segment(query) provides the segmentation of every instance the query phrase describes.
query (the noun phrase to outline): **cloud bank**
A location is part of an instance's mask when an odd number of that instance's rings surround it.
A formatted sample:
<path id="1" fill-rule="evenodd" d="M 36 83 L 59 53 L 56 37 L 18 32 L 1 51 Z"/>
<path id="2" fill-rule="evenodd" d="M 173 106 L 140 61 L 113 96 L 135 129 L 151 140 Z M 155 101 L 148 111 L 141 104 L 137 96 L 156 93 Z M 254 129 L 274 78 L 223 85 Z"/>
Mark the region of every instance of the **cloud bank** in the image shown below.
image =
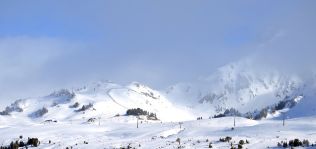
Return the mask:
<path id="1" fill-rule="evenodd" d="M 139 0 L 126 2 L 114 1 L 61 1 L 47 2 L 33 0 L 35 1 L 22 2 L 4 1 L 0 2 L 0 89 L 0 101 L 8 103 L 17 98 L 42 95 L 59 88 L 79 86 L 88 82 L 107 79 L 120 83 L 126 83 L 132 81 L 138 81 L 157 88 L 164 88 L 169 85 L 179 82 L 192 80 L 209 75 L 225 64 L 249 58 L 254 59 L 253 63 L 262 69 L 272 67 L 284 72 L 302 75 L 308 75 L 315 70 L 316 41 L 316 13 L 314 7 L 316 2 L 312 0 L 300 1 L 289 1 L 285 3 L 281 1 L 223 1 L 219 2 L 211 1 L 147 1 Z"/>

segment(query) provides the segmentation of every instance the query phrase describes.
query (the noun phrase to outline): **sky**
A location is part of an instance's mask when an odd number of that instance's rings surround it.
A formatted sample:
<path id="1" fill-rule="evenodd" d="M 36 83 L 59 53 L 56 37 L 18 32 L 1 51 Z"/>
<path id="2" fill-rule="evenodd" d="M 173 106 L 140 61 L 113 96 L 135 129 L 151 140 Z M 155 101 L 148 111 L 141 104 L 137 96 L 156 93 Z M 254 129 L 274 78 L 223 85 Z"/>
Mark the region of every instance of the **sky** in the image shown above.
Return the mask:
<path id="1" fill-rule="evenodd" d="M 79 87 L 91 81 L 108 80 L 124 84 L 133 81 L 137 81 L 158 89 L 162 89 L 177 82 L 190 81 L 204 76 L 208 76 L 218 68 L 228 63 L 238 61 L 244 58 L 253 56 L 257 59 L 256 63 L 271 65 L 295 72 L 299 71 L 304 72 L 315 67 L 316 43 L 316 0 L 291 0 L 283 1 L 267 0 L 263 1 L 253 0 L 226 0 L 220 1 L 200 0 L 196 1 L 188 0 L 135 0 L 131 1 L 123 0 L 94 1 L 74 0 L 63 1 L 59 0 L 50 1 L 36 0 L 25 1 L 9 0 L 1 0 L 0 5 L 0 101 L 2 106 L 20 98 L 33 97 L 44 95 L 61 88 Z"/>

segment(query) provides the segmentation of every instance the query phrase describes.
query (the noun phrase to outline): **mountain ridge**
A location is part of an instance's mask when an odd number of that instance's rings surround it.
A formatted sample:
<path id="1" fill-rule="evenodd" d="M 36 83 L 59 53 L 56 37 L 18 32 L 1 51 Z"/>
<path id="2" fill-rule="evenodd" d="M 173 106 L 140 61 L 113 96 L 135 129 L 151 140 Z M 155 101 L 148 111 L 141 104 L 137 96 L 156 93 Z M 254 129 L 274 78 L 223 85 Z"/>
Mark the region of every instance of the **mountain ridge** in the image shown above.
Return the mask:
<path id="1" fill-rule="evenodd" d="M 48 112 L 42 115 L 45 119 L 60 118 L 63 120 L 82 117 L 97 117 L 101 115 L 112 117 L 117 114 L 124 115 L 127 110 L 133 108 L 141 108 L 148 111 L 156 113 L 161 120 L 172 121 L 176 121 L 191 120 L 201 116 L 206 117 L 213 117 L 214 115 L 223 114 L 231 115 L 230 111 L 238 111 L 242 116 L 248 117 L 250 112 L 253 118 L 264 110 L 265 116 L 259 118 L 272 118 L 280 116 L 276 110 L 283 110 L 278 107 L 289 108 L 294 108 L 297 112 L 286 111 L 289 115 L 294 116 L 299 112 L 301 116 L 305 116 L 301 110 L 293 107 L 304 105 L 305 99 L 309 104 L 314 96 L 316 77 L 312 77 L 308 82 L 296 75 L 286 74 L 281 73 L 274 69 L 255 71 L 258 70 L 249 60 L 229 64 L 220 68 L 212 75 L 203 79 L 188 83 L 179 83 L 168 88 L 162 91 L 155 90 L 145 85 L 138 82 L 133 82 L 126 85 L 121 85 L 108 81 L 104 81 L 94 82 L 82 87 L 73 90 L 63 89 L 54 92 L 47 96 L 35 98 L 21 99 L 16 101 L 2 111 L 0 115 L 24 115 L 18 113 L 27 113 L 29 115 L 43 108 L 47 108 Z M 89 114 L 79 114 L 69 107 L 77 102 L 81 106 L 93 104 L 93 110 L 86 112 Z M 55 116 L 50 111 L 55 111 L 57 115 L 61 115 L 63 111 L 67 116 Z M 292 106 L 280 105 L 280 104 L 292 104 Z M 64 106 L 64 110 L 59 108 Z M 46 115 L 53 116 L 50 118 Z M 299 98 L 299 101 L 294 101 Z"/>

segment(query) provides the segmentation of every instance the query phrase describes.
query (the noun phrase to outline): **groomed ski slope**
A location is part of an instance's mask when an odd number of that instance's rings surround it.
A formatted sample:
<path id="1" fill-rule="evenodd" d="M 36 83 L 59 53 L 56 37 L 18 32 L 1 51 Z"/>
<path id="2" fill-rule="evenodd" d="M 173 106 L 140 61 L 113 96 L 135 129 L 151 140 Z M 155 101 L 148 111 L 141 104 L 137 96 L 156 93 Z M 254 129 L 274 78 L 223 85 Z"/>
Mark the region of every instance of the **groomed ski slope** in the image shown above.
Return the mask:
<path id="1" fill-rule="evenodd" d="M 272 147 L 276 148 L 278 142 L 297 138 L 302 139 L 308 139 L 311 143 L 315 143 L 316 139 L 316 117 L 307 117 L 295 119 L 287 119 L 284 127 L 281 120 L 267 120 L 257 121 L 236 117 L 236 128 L 231 130 L 233 123 L 233 117 L 229 117 L 214 119 L 210 119 L 190 121 L 183 122 L 181 130 L 178 123 L 174 122 L 163 123 L 159 122 L 145 121 L 139 123 L 139 128 L 136 128 L 136 118 L 132 116 L 123 116 L 100 120 L 100 126 L 98 120 L 93 123 L 87 123 L 82 120 L 52 123 L 38 123 L 19 121 L 21 122 L 5 125 L 0 124 L 0 140 L 1 145 L 9 144 L 12 140 L 17 139 L 22 134 L 26 140 L 26 137 L 38 137 L 41 142 L 40 148 L 64 148 L 68 147 L 79 148 L 117 148 L 130 146 L 138 148 L 150 149 L 157 148 L 176 148 L 179 146 L 175 139 L 180 138 L 182 146 L 186 148 L 207 148 L 211 141 L 213 148 L 226 149 L 230 147 L 229 143 L 218 142 L 219 138 L 231 136 L 233 142 L 238 143 L 240 139 L 249 140 L 250 144 L 244 145 L 244 148 L 257 149 Z M 48 144 L 49 140 L 51 140 L 52 144 Z M 85 140 L 89 144 L 84 144 Z M 14 121 L 13 117 L 11 120 Z"/>

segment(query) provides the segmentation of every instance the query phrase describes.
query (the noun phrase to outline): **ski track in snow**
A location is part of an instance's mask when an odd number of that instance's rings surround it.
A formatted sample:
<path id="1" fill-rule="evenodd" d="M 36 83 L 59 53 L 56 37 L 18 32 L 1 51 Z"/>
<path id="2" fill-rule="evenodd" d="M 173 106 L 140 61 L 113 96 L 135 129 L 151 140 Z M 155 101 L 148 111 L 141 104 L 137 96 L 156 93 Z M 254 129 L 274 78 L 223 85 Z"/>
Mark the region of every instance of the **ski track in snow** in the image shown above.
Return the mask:
<path id="1" fill-rule="evenodd" d="M 125 89 L 123 88 L 112 88 L 108 90 L 106 94 L 108 95 L 113 102 L 122 107 L 126 109 L 130 109 L 125 106 L 119 103 L 115 100 L 111 94 L 111 91 L 115 89 Z"/>

